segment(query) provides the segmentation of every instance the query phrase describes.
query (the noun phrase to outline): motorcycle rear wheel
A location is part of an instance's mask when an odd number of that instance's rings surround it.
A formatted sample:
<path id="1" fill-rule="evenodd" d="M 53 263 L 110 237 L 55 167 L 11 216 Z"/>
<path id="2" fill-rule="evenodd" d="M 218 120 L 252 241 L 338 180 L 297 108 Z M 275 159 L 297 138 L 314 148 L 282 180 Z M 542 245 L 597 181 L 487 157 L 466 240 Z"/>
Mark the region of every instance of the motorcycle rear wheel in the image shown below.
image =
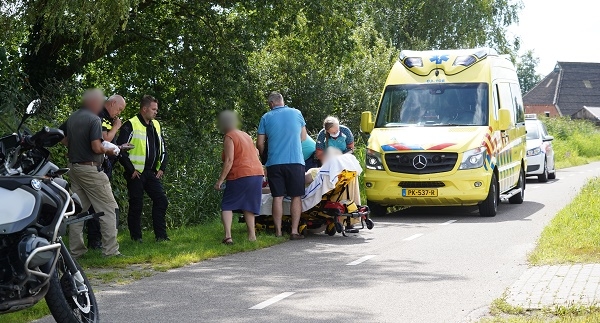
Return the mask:
<path id="1" fill-rule="evenodd" d="M 95 323 L 99 322 L 99 314 L 96 299 L 89 281 L 79 264 L 75 262 L 78 269 L 83 277 L 88 290 L 87 295 L 89 299 L 83 295 L 77 295 L 77 303 L 73 298 L 67 282 L 71 274 L 64 262 L 61 255 L 57 263 L 56 269 L 49 283 L 50 284 L 48 292 L 45 298 L 48 306 L 52 315 L 57 322 L 66 323 Z M 89 311 L 87 314 L 79 308 L 77 304 L 86 308 L 89 304 Z"/>

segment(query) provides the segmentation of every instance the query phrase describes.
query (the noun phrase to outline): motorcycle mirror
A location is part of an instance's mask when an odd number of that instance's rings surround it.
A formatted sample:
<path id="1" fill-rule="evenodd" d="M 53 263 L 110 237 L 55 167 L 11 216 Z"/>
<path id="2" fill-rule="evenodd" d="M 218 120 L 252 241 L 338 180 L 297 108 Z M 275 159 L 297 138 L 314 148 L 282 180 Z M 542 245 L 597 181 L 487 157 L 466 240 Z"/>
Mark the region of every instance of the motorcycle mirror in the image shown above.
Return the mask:
<path id="1" fill-rule="evenodd" d="M 35 114 L 39 107 L 40 107 L 41 101 L 42 100 L 38 99 L 32 101 L 27 105 L 26 112 L 22 118 L 20 123 L 16 131 L 20 141 L 22 138 L 21 133 L 20 135 L 20 130 L 23 124 L 27 119 L 28 118 L 34 114 Z"/>
<path id="2" fill-rule="evenodd" d="M 26 115 L 31 115 L 35 114 L 39 107 L 41 103 L 41 99 L 37 99 L 30 102 L 26 109 Z"/>

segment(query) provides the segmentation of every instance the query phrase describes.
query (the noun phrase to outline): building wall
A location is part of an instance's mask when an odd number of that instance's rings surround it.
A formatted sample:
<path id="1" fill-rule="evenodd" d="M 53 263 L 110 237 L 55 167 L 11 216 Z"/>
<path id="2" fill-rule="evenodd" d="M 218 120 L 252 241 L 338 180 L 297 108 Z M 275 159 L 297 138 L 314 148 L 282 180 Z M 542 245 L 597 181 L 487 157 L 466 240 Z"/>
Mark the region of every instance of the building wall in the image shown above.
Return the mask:
<path id="1" fill-rule="evenodd" d="M 526 105 L 525 108 L 525 113 L 528 114 L 545 115 L 548 111 L 550 117 L 555 117 L 560 116 L 560 114 L 554 105 Z"/>

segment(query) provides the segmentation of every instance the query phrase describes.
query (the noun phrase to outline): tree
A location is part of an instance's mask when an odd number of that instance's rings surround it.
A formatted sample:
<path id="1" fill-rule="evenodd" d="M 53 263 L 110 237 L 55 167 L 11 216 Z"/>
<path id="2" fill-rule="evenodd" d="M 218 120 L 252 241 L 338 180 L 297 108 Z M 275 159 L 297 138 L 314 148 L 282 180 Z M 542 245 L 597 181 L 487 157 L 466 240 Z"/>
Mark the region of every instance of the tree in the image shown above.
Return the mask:
<path id="1" fill-rule="evenodd" d="M 269 91 L 281 90 L 290 104 L 303 112 L 312 131 L 318 130 L 324 117 L 329 114 L 336 115 L 356 132 L 362 110 L 375 111 L 386 75 L 397 57 L 399 49 L 425 49 L 488 46 L 496 47 L 502 52 L 513 52 L 519 47 L 505 38 L 505 28 L 515 21 L 519 5 L 509 0 L 225 0 L 196 1 L 184 0 L 107 0 L 99 1 L 47 0 L 5 0 L 0 6 L 0 31 L 4 38 L 0 48 L 0 108 L 3 112 L 0 125 L 17 116 L 18 109 L 34 96 L 40 96 L 52 109 L 46 110 L 58 124 L 77 106 L 82 89 L 100 86 L 107 93 L 121 93 L 127 100 L 126 119 L 136 113 L 137 102 L 142 94 L 152 94 L 160 100 L 160 117 L 165 129 L 172 161 L 165 185 L 171 194 L 170 224 L 174 226 L 198 222 L 217 208 L 218 196 L 210 185 L 217 174 L 221 139 L 214 126 L 215 117 L 222 109 L 235 109 L 243 116 L 244 130 L 254 132 L 260 117 L 267 109 L 265 99 Z M 124 199 L 122 182 L 114 186 L 116 197 Z"/>
<path id="2" fill-rule="evenodd" d="M 520 56 L 516 65 L 517 71 L 518 76 L 521 89 L 523 95 L 530 91 L 534 87 L 541 81 L 542 77 L 536 71 L 537 66 L 539 63 L 539 58 L 534 56 L 533 50 L 528 50 L 526 53 Z"/>

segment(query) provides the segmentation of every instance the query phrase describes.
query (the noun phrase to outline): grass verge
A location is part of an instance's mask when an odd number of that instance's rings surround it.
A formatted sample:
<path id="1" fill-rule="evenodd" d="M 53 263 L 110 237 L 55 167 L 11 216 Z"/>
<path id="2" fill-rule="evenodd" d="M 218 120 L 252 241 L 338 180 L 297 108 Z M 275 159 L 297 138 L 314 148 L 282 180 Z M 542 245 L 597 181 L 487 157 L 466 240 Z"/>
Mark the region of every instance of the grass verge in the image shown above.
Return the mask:
<path id="1" fill-rule="evenodd" d="M 596 143 L 600 141 L 600 131 L 592 122 L 584 120 L 573 120 L 568 117 L 562 117 L 560 118 L 542 118 L 542 120 L 548 128 L 549 133 L 555 137 L 553 144 L 555 155 L 556 167 L 560 169 L 570 167 L 581 165 L 600 160 L 600 147 Z"/>
<path id="2" fill-rule="evenodd" d="M 221 244 L 223 237 L 223 227 L 218 219 L 198 226 L 188 227 L 170 231 L 169 235 L 172 241 L 156 243 L 152 232 L 144 232 L 144 243 L 140 244 L 134 242 L 129 239 L 128 231 L 121 231 L 119 235 L 120 251 L 128 257 L 108 258 L 103 257 L 100 251 L 91 250 L 83 257 L 79 261 L 90 279 L 95 290 L 103 289 L 108 284 L 123 284 L 152 275 L 157 272 L 180 267 L 208 259 L 235 253 L 255 250 L 271 246 L 286 241 L 286 238 L 278 238 L 272 235 L 257 233 L 257 242 L 248 242 L 246 236 L 246 225 L 242 223 L 234 223 L 232 229 L 232 237 L 235 243 L 231 246 Z M 42 301 L 30 309 L 0 316 L 0 322 L 25 323 L 50 314 L 46 304 Z"/>
<path id="3" fill-rule="evenodd" d="M 566 263 L 581 263 L 600 262 L 600 178 L 596 178 L 589 181 L 571 203 L 560 211 L 543 231 L 535 249 L 529 256 L 529 261 L 534 265 Z"/>
<path id="4" fill-rule="evenodd" d="M 479 323 L 546 323 L 550 322 L 557 323 L 577 323 L 600 322 L 600 307 L 596 306 L 578 306 L 562 307 L 546 308 L 541 310 L 531 311 L 526 311 L 525 309 L 508 304 L 503 297 L 494 301 L 490 307 L 490 311 L 491 317 L 481 319 Z"/>

